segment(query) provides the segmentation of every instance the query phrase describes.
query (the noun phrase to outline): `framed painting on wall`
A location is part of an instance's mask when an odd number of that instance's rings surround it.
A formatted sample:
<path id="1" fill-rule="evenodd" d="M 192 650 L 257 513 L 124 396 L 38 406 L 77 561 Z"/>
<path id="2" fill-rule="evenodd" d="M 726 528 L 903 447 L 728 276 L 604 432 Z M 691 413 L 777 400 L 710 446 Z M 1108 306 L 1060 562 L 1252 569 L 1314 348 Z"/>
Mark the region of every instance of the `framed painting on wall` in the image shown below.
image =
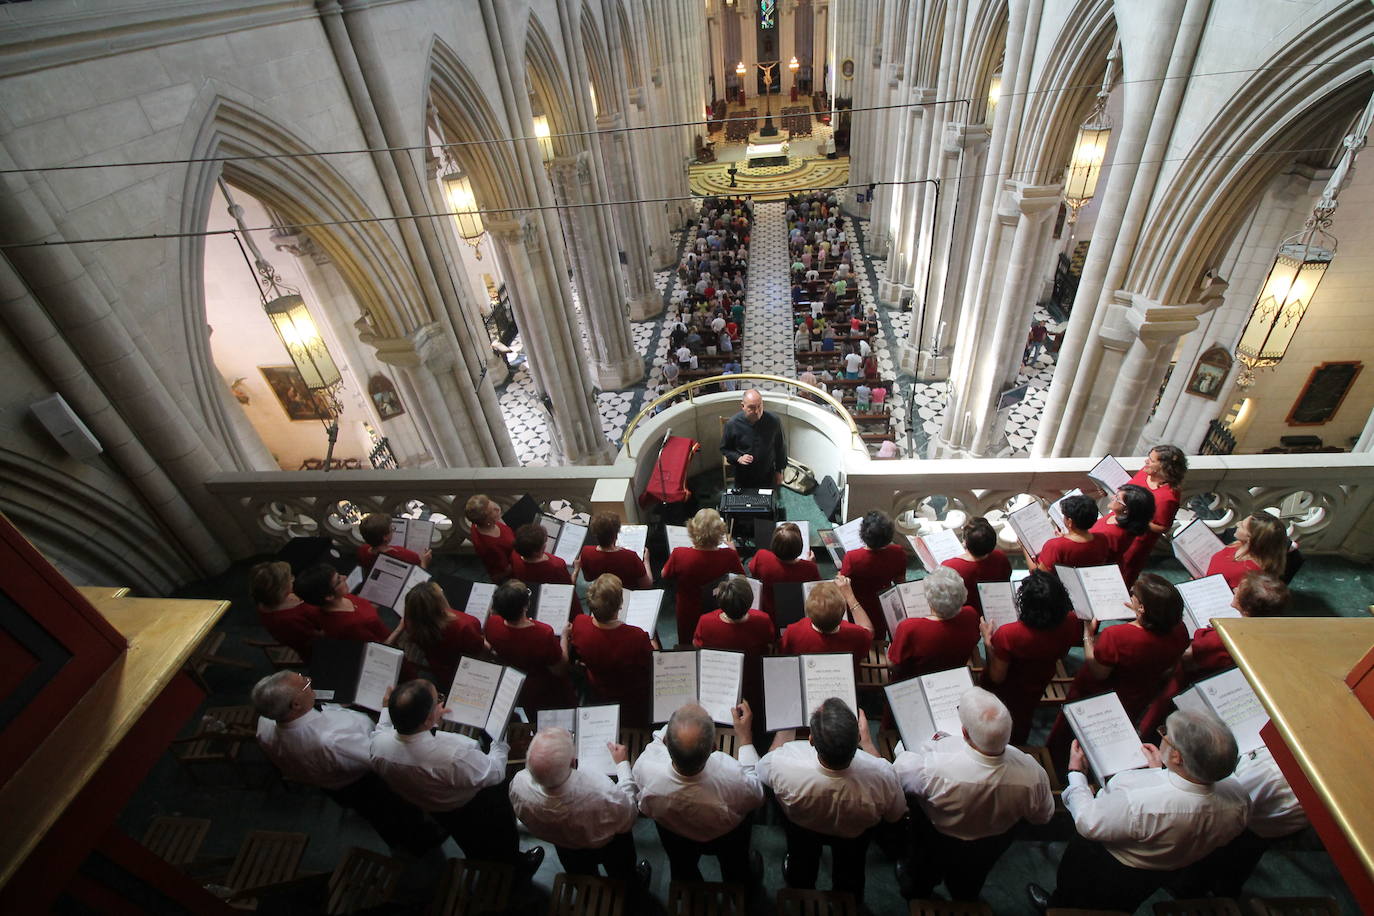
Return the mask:
<path id="1" fill-rule="evenodd" d="M 1227 375 L 1233 365 L 1233 358 L 1224 347 L 1214 346 L 1201 354 L 1186 388 L 1187 392 L 1213 400 L 1218 398 Z"/>
<path id="2" fill-rule="evenodd" d="M 295 421 L 328 419 L 328 414 L 321 409 L 296 368 L 289 366 L 259 366 L 260 371 L 290 420 Z"/>
<path id="3" fill-rule="evenodd" d="M 1332 420 L 1362 369 L 1362 363 L 1357 361 L 1325 362 L 1314 368 L 1285 421 L 1291 426 L 1320 425 Z"/>
<path id="4" fill-rule="evenodd" d="M 368 391 L 381 420 L 387 420 L 400 415 L 405 412 L 394 385 L 390 379 L 379 373 L 372 376 L 368 383 Z"/>

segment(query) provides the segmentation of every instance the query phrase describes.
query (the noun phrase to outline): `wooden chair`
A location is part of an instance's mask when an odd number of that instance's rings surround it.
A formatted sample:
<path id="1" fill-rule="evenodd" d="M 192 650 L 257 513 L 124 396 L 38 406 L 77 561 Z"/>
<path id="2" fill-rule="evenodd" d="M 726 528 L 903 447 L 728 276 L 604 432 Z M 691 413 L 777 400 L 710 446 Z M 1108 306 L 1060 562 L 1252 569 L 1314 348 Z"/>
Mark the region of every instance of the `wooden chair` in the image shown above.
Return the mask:
<path id="1" fill-rule="evenodd" d="M 281 670 L 288 669 L 295 670 L 304 668 L 306 663 L 294 649 L 279 643 L 249 639 L 243 639 L 244 644 L 252 648 L 260 649 L 274 670 Z"/>
<path id="2" fill-rule="evenodd" d="M 480 914 L 504 912 L 509 906 L 514 877 L 514 868 L 509 864 L 475 860 L 449 859 L 444 874 L 437 888 L 429 912 L 429 916 L 473 916 Z"/>
<path id="3" fill-rule="evenodd" d="M 328 880 L 329 894 L 325 912 L 332 916 L 355 913 L 383 905 L 390 900 L 405 868 L 403 863 L 387 856 L 357 847 L 350 847 Z"/>
<path id="4" fill-rule="evenodd" d="M 646 747 L 652 742 L 652 730 L 644 728 L 621 727 L 619 737 L 619 742 L 627 747 L 630 762 L 633 764 Z"/>
<path id="5" fill-rule="evenodd" d="M 878 692 L 893 681 L 887 655 L 888 642 L 884 641 L 874 641 L 867 657 L 860 662 L 858 679 L 855 687 L 861 691 Z"/>
<path id="6" fill-rule="evenodd" d="M 555 876 L 548 910 L 549 916 L 623 916 L 626 892 L 623 882 L 606 878 L 560 873 Z"/>
<path id="7" fill-rule="evenodd" d="M 1303 897 L 1257 898 L 1249 900 L 1249 907 L 1254 916 L 1340 916 L 1341 910 L 1337 901 L 1330 897 Z"/>
<path id="8" fill-rule="evenodd" d="M 738 735 L 734 728 L 717 726 L 716 731 L 716 749 L 724 753 L 732 758 L 736 758 L 739 745 Z"/>
<path id="9" fill-rule="evenodd" d="M 993 916 L 993 911 L 990 905 L 980 901 L 911 900 L 909 908 L 909 916 Z"/>
<path id="10" fill-rule="evenodd" d="M 535 729 L 533 724 L 513 721 L 507 727 L 506 739 L 509 746 L 508 761 L 508 776 L 512 776 L 516 773 L 525 768 L 528 749 L 534 735 Z"/>
<path id="11" fill-rule="evenodd" d="M 178 869 L 185 869 L 196 861 L 211 824 L 209 819 L 161 816 L 153 819 L 142 839 L 142 845 L 155 855 Z"/>
<path id="12" fill-rule="evenodd" d="M 224 631 L 216 631 L 207 636 L 187 660 L 183 670 L 208 694 L 213 692 L 205 678 L 205 672 L 213 665 L 245 669 L 250 669 L 254 665 L 245 661 L 224 657 L 216 654 L 226 638 Z"/>
<path id="13" fill-rule="evenodd" d="M 230 905 L 242 909 L 257 909 L 257 902 L 253 892 L 258 889 L 295 879 L 309 839 L 306 833 L 266 831 L 253 831 L 245 838 L 223 883 L 232 890 Z"/>
<path id="14" fill-rule="evenodd" d="M 784 888 L 779 890 L 777 897 L 777 911 L 780 916 L 857 916 L 858 911 L 857 903 L 853 895 L 846 892 L 838 892 Z"/>
<path id="15" fill-rule="evenodd" d="M 747 891 L 742 885 L 711 882 L 697 882 L 671 881 L 669 888 L 667 907 L 667 916 L 744 916 L 747 912 Z"/>
<path id="16" fill-rule="evenodd" d="M 204 766 L 227 765 L 243 783 L 247 784 L 239 764 L 239 751 L 244 744 L 255 740 L 257 714 L 251 706 L 208 707 L 195 734 L 172 741 L 173 755 L 197 784 L 202 784 L 198 773 Z"/>

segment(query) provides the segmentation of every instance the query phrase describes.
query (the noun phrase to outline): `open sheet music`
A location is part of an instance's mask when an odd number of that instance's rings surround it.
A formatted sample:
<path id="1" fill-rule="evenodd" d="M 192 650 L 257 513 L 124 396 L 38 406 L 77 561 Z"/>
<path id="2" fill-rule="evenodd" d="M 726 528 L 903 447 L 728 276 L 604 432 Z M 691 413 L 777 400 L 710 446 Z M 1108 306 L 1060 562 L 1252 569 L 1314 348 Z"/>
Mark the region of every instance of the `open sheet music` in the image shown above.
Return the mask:
<path id="1" fill-rule="evenodd" d="M 430 549 L 435 526 L 432 521 L 402 517 L 392 517 L 391 522 L 392 538 L 390 544 L 421 554 Z"/>
<path id="2" fill-rule="evenodd" d="M 528 616 L 532 619 L 541 619 L 559 632 L 565 622 L 575 596 L 575 586 L 568 584 L 535 583 L 529 586 L 532 592 Z"/>
<path id="3" fill-rule="evenodd" d="M 829 554 L 837 570 L 842 566 L 845 550 L 836 534 L 834 529 L 819 529 L 818 536 L 823 546 Z"/>
<path id="4" fill-rule="evenodd" d="M 1234 593 L 1221 574 L 1215 574 L 1178 584 L 1177 588 L 1184 602 L 1184 617 L 1190 635 L 1202 628 L 1210 626 L 1212 620 L 1219 617 L 1231 618 L 1243 616 L 1232 605 Z"/>
<path id="5" fill-rule="evenodd" d="M 904 746 L 913 751 L 937 732 L 953 735 L 960 735 L 961 725 L 958 713 L 958 702 L 963 693 L 974 686 L 970 672 L 966 666 L 932 673 L 885 686 L 885 691 Z"/>
<path id="6" fill-rule="evenodd" d="M 845 552 L 859 549 L 865 546 L 860 535 L 860 530 L 863 518 L 859 517 L 833 529 L 835 535 Z"/>
<path id="7" fill-rule="evenodd" d="M 1179 530 L 1171 539 L 1171 547 L 1175 556 L 1194 579 L 1204 577 L 1213 556 L 1225 546 L 1212 530 L 1202 519 L 1197 518 Z"/>
<path id="8" fill-rule="evenodd" d="M 1088 477 L 1100 485 L 1107 494 L 1115 494 L 1121 487 L 1130 482 L 1132 476 L 1112 455 L 1106 455 L 1088 473 Z"/>
<path id="9" fill-rule="evenodd" d="M 858 709 L 855 690 L 853 656 L 847 653 L 833 653 L 796 656 L 765 656 L 761 659 L 765 693 L 764 723 L 768 731 L 806 727 L 811 713 L 830 697 L 839 697 L 857 714 Z"/>
<path id="10" fill-rule="evenodd" d="M 622 525 L 617 540 L 617 545 L 622 548 L 627 549 L 642 557 L 646 547 L 648 532 L 648 525 Z"/>
<path id="11" fill-rule="evenodd" d="M 1062 504 L 1064 500 L 1072 496 L 1083 495 L 1082 490 L 1078 488 L 1073 488 L 1063 494 L 1060 498 L 1049 505 L 1047 511 L 1053 522 L 1061 531 L 1066 531 L 1067 529 L 1062 509 Z"/>
<path id="12" fill-rule="evenodd" d="M 690 703 L 699 703 L 717 723 L 732 724 L 731 710 L 739 704 L 744 662 L 744 653 L 724 650 L 698 649 L 688 650 L 655 651 L 653 661 L 653 722 L 666 722 L 680 706 Z"/>
<path id="13" fill-rule="evenodd" d="M 740 578 L 744 579 L 750 586 L 752 594 L 750 609 L 757 609 L 761 607 L 762 590 L 763 586 L 760 580 L 738 574 L 730 573 L 702 586 L 701 603 L 703 613 L 720 610 L 720 602 L 716 595 L 716 588 L 727 579 Z"/>
<path id="14" fill-rule="evenodd" d="M 907 539 L 927 572 L 934 573 L 946 560 L 963 556 L 964 546 L 952 529 L 944 528 L 929 534 L 918 536 L 907 535 Z"/>
<path id="15" fill-rule="evenodd" d="M 930 608 L 925 593 L 925 580 L 902 582 L 879 595 L 879 602 L 889 629 L 889 635 L 895 634 L 897 627 L 903 619 L 916 617 L 924 617 L 930 615 Z"/>
<path id="16" fill-rule="evenodd" d="M 464 656 L 460 661 L 448 694 L 446 720 L 481 729 L 495 741 L 502 739 L 525 678 L 525 674 L 513 668 Z"/>
<path id="17" fill-rule="evenodd" d="M 1236 740 L 1239 752 L 1245 754 L 1266 746 L 1259 732 L 1269 720 L 1268 714 L 1244 675 L 1238 668 L 1231 668 L 1221 673 L 1201 680 L 1175 698 L 1175 705 L 1181 709 L 1199 709 L 1212 713 L 1230 729 Z"/>
<path id="18" fill-rule="evenodd" d="M 378 643 L 320 638 L 313 645 L 310 672 L 316 695 L 319 700 L 358 706 L 380 712 L 387 689 L 396 685 L 404 657 L 402 650 Z"/>
<path id="19" fill-rule="evenodd" d="M 657 633 L 657 621 L 664 593 L 662 589 L 632 590 L 623 590 L 623 601 L 620 618 L 624 623 L 644 630 L 652 639 Z"/>
<path id="20" fill-rule="evenodd" d="M 492 602 L 497 586 L 490 583 L 479 583 L 448 576 L 438 576 L 435 581 L 439 581 L 451 608 L 475 618 L 483 629 L 491 610 Z"/>
<path id="21" fill-rule="evenodd" d="M 359 595 L 377 605 L 399 611 L 403 610 L 405 597 L 411 589 L 431 578 L 430 574 L 419 566 L 407 563 L 387 554 L 378 554 L 372 567 L 365 577 Z"/>
<path id="22" fill-rule="evenodd" d="M 355 566 L 346 577 L 346 582 L 349 592 L 356 594 L 364 579 L 364 571 L 362 566 Z"/>
<path id="23" fill-rule="evenodd" d="M 1039 500 L 1033 500 L 1026 505 L 1007 514 L 1006 518 L 1018 540 L 1030 557 L 1038 556 L 1046 542 L 1059 534 Z"/>
<path id="24" fill-rule="evenodd" d="M 1069 595 L 1076 615 L 1083 620 L 1114 620 L 1134 618 L 1134 610 L 1126 604 L 1131 599 L 1118 566 L 1113 565 L 1073 568 L 1058 565 L 1055 570 Z"/>
<path id="25" fill-rule="evenodd" d="M 619 730 L 620 708 L 619 704 L 581 706 L 573 709 L 539 710 L 536 715 L 536 728 L 559 727 L 569 731 L 574 737 L 578 768 L 613 776 L 618 772 L 606 743 L 619 743 Z"/>
<path id="26" fill-rule="evenodd" d="M 694 546 L 685 526 L 665 525 L 669 554 L 678 547 L 690 547 Z M 729 541 L 727 537 L 723 535 L 719 547 L 729 547 L 733 546 Z"/>
<path id="27" fill-rule="evenodd" d="M 1146 767 L 1148 763 L 1141 748 L 1140 740 L 1116 693 L 1114 692 L 1064 704 L 1063 710 L 1067 721 L 1080 744 L 1099 782 L 1104 783 L 1112 775 L 1127 770 Z"/>
<path id="28" fill-rule="evenodd" d="M 977 583 L 979 598 L 985 619 L 992 624 L 994 631 L 1001 626 L 1019 620 L 1019 615 L 1015 589 L 1011 582 Z"/>
<path id="29" fill-rule="evenodd" d="M 562 558 L 570 569 L 578 558 L 581 550 L 587 540 L 589 531 L 588 527 L 569 522 L 562 524 L 561 532 L 547 552 Z"/>

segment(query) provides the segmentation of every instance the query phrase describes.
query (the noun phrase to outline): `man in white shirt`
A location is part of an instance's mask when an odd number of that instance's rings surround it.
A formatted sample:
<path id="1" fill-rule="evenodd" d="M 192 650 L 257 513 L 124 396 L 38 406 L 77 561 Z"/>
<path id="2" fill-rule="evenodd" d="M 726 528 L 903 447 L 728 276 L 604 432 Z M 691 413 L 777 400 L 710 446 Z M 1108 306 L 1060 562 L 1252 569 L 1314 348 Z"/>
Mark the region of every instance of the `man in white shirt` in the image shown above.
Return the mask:
<path id="1" fill-rule="evenodd" d="M 515 814 L 536 837 L 555 846 L 564 871 L 574 874 L 597 875 L 599 866 L 604 867 L 607 876 L 647 886 L 650 873 L 647 860 L 636 865 L 632 830 L 638 816 L 636 788 L 625 745 L 608 745 L 617 771 L 617 782 L 600 772 L 574 768 L 575 747 L 572 735 L 563 728 L 543 728 L 532 740 L 528 751 L 526 768 L 515 775 L 508 790 Z"/>
<path id="2" fill-rule="evenodd" d="M 461 848 L 466 858 L 507 862 L 515 866 L 518 877 L 528 879 L 538 869 L 545 852 L 540 846 L 521 853 L 518 848 L 518 835 L 510 799 L 503 786 L 509 748 L 504 739 L 495 741 L 485 755 L 473 738 L 437 730 L 446 711 L 433 684 L 427 680 L 411 680 L 390 691 L 369 750 L 373 768 L 397 794 L 435 818 Z"/>
<path id="3" fill-rule="evenodd" d="M 329 704 L 315 709 L 317 699 L 310 678 L 293 671 L 279 671 L 258 681 L 250 697 L 258 714 L 257 739 L 262 751 L 287 780 L 318 787 L 342 806 L 365 818 L 390 847 L 418 857 L 442 843 L 445 834 L 418 809 L 394 794 L 372 769 L 368 750 L 375 723 L 364 713 Z"/>
<path id="4" fill-rule="evenodd" d="M 1056 888 L 1052 896 L 1034 884 L 1027 886 L 1032 903 L 1043 911 L 1046 906 L 1132 911 L 1178 872 L 1239 835 L 1247 823 L 1251 803 L 1242 785 L 1230 777 L 1237 763 L 1237 746 L 1232 733 L 1220 720 L 1210 714 L 1180 710 L 1170 715 L 1159 747 L 1141 745 L 1150 767 L 1116 774 L 1095 797 L 1084 773 L 1086 758 L 1077 740 L 1072 743 L 1068 767 L 1068 785 L 1062 797 L 1078 829 L 1059 864 Z"/>
<path id="5" fill-rule="evenodd" d="M 787 852 L 782 875 L 788 887 L 815 889 L 823 845 L 832 849 L 832 889 L 850 892 L 862 903 L 865 883 L 865 859 L 873 828 L 882 822 L 894 823 L 903 819 L 908 807 L 892 765 L 880 756 L 873 744 L 862 711 L 857 719 L 842 699 L 832 697 L 823 702 L 810 718 L 810 742 L 796 741 L 794 730 L 779 731 L 769 752 L 758 764 L 759 779 L 772 790 L 784 814 Z"/>
<path id="6" fill-rule="evenodd" d="M 702 707 L 691 703 L 678 709 L 636 761 L 632 772 L 640 791 L 639 812 L 655 820 L 673 880 L 703 881 L 698 865 L 701 854 L 717 857 L 723 882 L 754 885 L 762 869 L 756 853 L 751 853 L 750 813 L 764 802 L 763 788 L 754 770 L 759 759 L 753 743 L 752 713 L 746 700 L 730 712 L 738 740 L 738 761 L 715 749 L 714 721 Z"/>
<path id="7" fill-rule="evenodd" d="M 974 687 L 959 696 L 960 738 L 939 733 L 913 751 L 902 750 L 893 764 L 911 806 L 914 847 L 920 854 L 898 864 L 899 883 L 908 898 L 927 898 L 942 879 L 952 900 L 978 900 L 987 875 L 1012 841 L 1012 830 L 1023 819 L 1035 825 L 1046 824 L 1054 814 L 1054 799 L 1045 769 L 1032 758 L 1008 744 L 1013 721 L 1005 705 L 989 691 Z"/>

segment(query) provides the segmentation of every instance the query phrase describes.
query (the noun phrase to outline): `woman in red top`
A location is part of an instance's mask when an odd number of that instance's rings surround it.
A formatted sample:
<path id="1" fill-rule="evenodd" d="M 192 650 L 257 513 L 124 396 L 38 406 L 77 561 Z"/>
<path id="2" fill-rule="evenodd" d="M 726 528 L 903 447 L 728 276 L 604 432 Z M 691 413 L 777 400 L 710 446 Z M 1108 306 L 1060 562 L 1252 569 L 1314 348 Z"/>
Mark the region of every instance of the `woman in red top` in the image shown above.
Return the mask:
<path id="1" fill-rule="evenodd" d="M 881 640 L 888 637 L 886 623 L 878 597 L 880 593 L 900 582 L 906 581 L 907 559 L 904 549 L 892 543 L 894 528 L 891 520 L 884 512 L 872 511 L 865 515 L 860 527 L 860 537 L 864 546 L 858 549 L 846 552 L 839 573 L 849 578 L 855 595 L 872 623 L 874 637 Z"/>
<path id="2" fill-rule="evenodd" d="M 1171 445 L 1158 445 L 1150 451 L 1146 465 L 1128 482 L 1147 488 L 1155 498 L 1155 514 L 1147 533 L 1133 540 L 1126 549 L 1122 564 L 1123 577 L 1128 588 L 1132 585 L 1145 566 L 1151 551 L 1161 535 L 1172 526 L 1181 501 L 1181 486 L 1187 471 L 1186 457 L 1180 449 Z"/>
<path id="3" fill-rule="evenodd" d="M 744 574 L 744 569 L 734 548 L 719 546 L 726 531 L 725 525 L 716 509 L 702 509 L 687 523 L 687 530 L 693 546 L 675 548 L 662 570 L 662 579 L 675 582 L 675 608 L 677 624 L 677 645 L 685 647 L 690 643 L 698 618 L 702 615 L 701 600 L 702 587 L 730 573 Z"/>
<path id="4" fill-rule="evenodd" d="M 320 634 L 320 610 L 304 601 L 292 591 L 294 583 L 289 563 L 280 561 L 259 564 L 252 569 L 250 589 L 256 604 L 259 621 L 273 639 L 295 651 L 304 661 L 309 661 L 311 644 Z"/>
<path id="5" fill-rule="evenodd" d="M 400 546 L 394 546 L 390 543 L 392 538 L 391 517 L 383 513 L 369 513 L 359 522 L 359 534 L 364 543 L 358 547 L 357 558 L 358 564 L 368 569 L 375 562 L 376 556 L 383 553 L 410 564 L 427 567 L 433 554 L 428 548 L 421 554 Z"/>
<path id="6" fill-rule="evenodd" d="M 566 563 L 562 558 L 545 552 L 548 539 L 547 530 L 538 523 L 530 523 L 520 527 L 515 536 L 515 546 L 511 558 L 511 577 L 527 583 L 570 585 L 575 584 Z M 574 593 L 570 606 L 568 619 L 570 620 L 581 611 Z"/>
<path id="7" fill-rule="evenodd" d="M 1147 534 L 1155 512 L 1154 496 L 1147 488 L 1135 484 L 1124 484 L 1114 495 L 1109 503 L 1109 514 L 1092 526 L 1091 534 L 1107 543 L 1107 562 L 1117 564 L 1124 574 L 1124 556 L 1131 543 L 1137 538 Z"/>
<path id="8" fill-rule="evenodd" d="M 761 582 L 761 610 L 776 626 L 773 585 L 782 582 L 811 582 L 820 580 L 819 569 L 812 556 L 801 557 L 804 547 L 799 526 L 793 523 L 786 522 L 777 526 L 774 531 L 770 549 L 762 549 L 756 552 L 749 565 L 750 575 Z"/>
<path id="9" fill-rule="evenodd" d="M 319 564 L 303 571 L 296 579 L 296 590 L 303 600 L 319 608 L 322 635 L 327 638 L 346 640 L 388 642 L 392 631 L 379 617 L 375 606 L 369 601 L 349 593 L 346 578 L 328 564 Z"/>
<path id="10" fill-rule="evenodd" d="M 578 659 L 585 667 L 594 703 L 621 703 L 621 721 L 625 726 L 642 727 L 650 725 L 653 645 L 646 631 L 618 620 L 623 598 L 622 585 L 616 576 L 607 573 L 590 583 L 586 597 L 592 615 L 578 615 L 569 626 L 569 657 Z"/>
<path id="11" fill-rule="evenodd" d="M 967 521 L 961 532 L 965 550 L 964 555 L 946 560 L 942 565 L 956 571 L 964 582 L 967 593 L 967 601 L 981 617 L 982 607 L 976 584 L 982 582 L 1009 582 L 1012 570 L 1010 563 L 1005 553 L 996 547 L 997 535 L 991 524 L 984 517 L 976 517 Z"/>
<path id="12" fill-rule="evenodd" d="M 952 569 L 941 567 L 924 579 L 926 599 L 931 613 L 924 617 L 909 617 L 899 623 L 888 650 L 888 657 L 894 680 L 902 680 L 921 675 L 967 665 L 980 638 L 979 617 L 976 611 L 965 603 L 967 591 L 959 574 Z"/>
<path id="13" fill-rule="evenodd" d="M 625 586 L 632 589 L 647 589 L 653 586 L 652 576 L 648 573 L 643 559 L 631 550 L 616 546 L 622 520 L 612 513 L 598 513 L 591 518 L 590 533 L 596 544 L 582 548 L 572 574 L 575 580 L 579 569 L 588 583 L 607 573 L 615 574 Z"/>
<path id="14" fill-rule="evenodd" d="M 461 656 L 478 657 L 485 655 L 485 646 L 478 618 L 450 609 L 445 595 L 437 582 L 432 580 L 416 586 L 406 595 L 403 619 L 392 637 L 393 643 L 403 632 L 412 644 L 422 649 L 440 692 L 449 691 Z"/>
<path id="15" fill-rule="evenodd" d="M 696 647 L 740 651 L 751 657 L 759 657 L 777 640 L 777 634 L 771 619 L 761 611 L 749 609 L 754 597 L 748 581 L 741 577 L 732 577 L 721 582 L 716 588 L 716 597 L 720 604 L 720 612 L 703 614 L 698 620 L 692 642 Z"/>
<path id="16" fill-rule="evenodd" d="M 514 548 L 514 533 L 501 519 L 501 508 L 485 495 L 478 494 L 469 498 L 465 506 L 464 515 L 470 524 L 469 537 L 475 551 L 484 564 L 491 582 L 500 583 L 510 576 L 510 555 Z"/>
<path id="17" fill-rule="evenodd" d="M 520 704 L 528 712 L 550 709 L 569 708 L 577 705 L 576 693 L 569 676 L 565 647 L 561 638 L 547 623 L 530 619 L 528 615 L 531 591 L 522 581 L 513 579 L 502 584 L 494 594 L 491 612 L 486 623 L 486 639 L 501 663 L 515 668 L 527 674 L 520 695 Z"/>
<path id="18" fill-rule="evenodd" d="M 1133 722 L 1140 721 L 1190 642 L 1182 621 L 1183 601 L 1175 586 L 1157 574 L 1143 572 L 1131 589 L 1131 599 L 1127 604 L 1135 613 L 1134 621 L 1109 627 L 1099 633 L 1097 622 L 1089 622 L 1084 628 L 1083 643 L 1085 662 L 1070 687 L 1068 700 L 1115 691 Z M 1048 745 L 1057 762 L 1066 761 L 1071 735 L 1062 711 L 1052 731 Z"/>
<path id="19" fill-rule="evenodd" d="M 990 655 L 980 683 L 996 695 L 1009 709 L 1013 721 L 1010 744 L 1027 744 L 1035 712 L 1046 687 L 1054 676 L 1057 663 L 1080 641 L 1082 630 L 1079 619 L 1070 612 L 1070 599 L 1060 580 L 1052 574 L 1033 570 L 1020 584 L 1017 594 L 1018 620 L 995 628 L 989 620 L 981 623 L 982 636 L 990 648 Z"/>
<path id="20" fill-rule="evenodd" d="M 869 654 L 873 641 L 872 623 L 855 597 L 849 580 L 842 576 L 831 582 L 823 582 L 813 588 L 805 603 L 806 617 L 791 624 L 783 631 L 780 641 L 780 654 L 791 655 L 847 652 L 853 656 L 854 673 L 857 680 L 861 663 Z M 851 623 L 844 619 L 846 607 L 857 622 Z"/>
<path id="21" fill-rule="evenodd" d="M 1221 574 L 1231 588 L 1235 589 L 1248 572 L 1261 572 L 1281 577 L 1285 568 L 1289 543 L 1283 523 L 1268 512 L 1260 511 L 1241 521 L 1235 532 L 1235 543 L 1222 548 L 1211 558 L 1206 575 Z"/>
<path id="22" fill-rule="evenodd" d="M 1108 549 L 1106 540 L 1094 536 L 1091 529 L 1098 518 L 1099 511 L 1092 499 L 1082 495 L 1076 495 L 1062 499 L 1060 505 L 1067 530 L 1066 534 L 1049 540 L 1044 544 L 1038 556 L 1027 559 L 1030 568 L 1053 573 L 1058 565 L 1073 568 L 1105 565 L 1108 561 Z"/>

